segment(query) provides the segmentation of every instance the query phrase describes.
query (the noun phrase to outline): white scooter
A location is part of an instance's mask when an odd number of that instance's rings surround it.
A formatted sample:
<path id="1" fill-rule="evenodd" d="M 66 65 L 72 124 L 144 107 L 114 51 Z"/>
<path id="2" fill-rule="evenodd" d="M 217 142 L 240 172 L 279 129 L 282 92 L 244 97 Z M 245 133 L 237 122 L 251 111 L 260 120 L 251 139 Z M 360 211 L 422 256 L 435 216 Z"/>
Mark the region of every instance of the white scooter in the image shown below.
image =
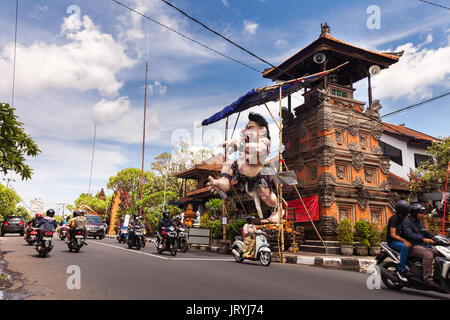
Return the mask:
<path id="1" fill-rule="evenodd" d="M 256 237 L 255 251 L 255 255 L 252 259 L 244 258 L 243 255 L 243 238 L 239 236 L 236 236 L 235 241 L 232 247 L 232 252 L 237 262 L 240 263 L 246 259 L 254 261 L 258 261 L 264 266 L 269 266 L 271 262 L 271 257 L 272 259 L 270 247 L 265 237 L 263 232 L 261 230 L 257 230 L 255 235 Z"/>

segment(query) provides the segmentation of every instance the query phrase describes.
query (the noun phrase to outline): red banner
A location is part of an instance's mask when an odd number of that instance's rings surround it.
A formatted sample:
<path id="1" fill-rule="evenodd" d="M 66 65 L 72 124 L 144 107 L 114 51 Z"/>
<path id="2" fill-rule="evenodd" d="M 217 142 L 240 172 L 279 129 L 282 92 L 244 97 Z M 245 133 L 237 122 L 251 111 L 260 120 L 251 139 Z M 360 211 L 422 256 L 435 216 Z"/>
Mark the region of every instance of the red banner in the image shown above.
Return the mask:
<path id="1" fill-rule="evenodd" d="M 288 205 L 286 209 L 287 220 L 294 222 L 309 222 L 310 219 L 301 201 L 302 200 L 295 200 L 291 201 L 287 201 Z M 319 220 L 319 214 L 318 195 L 314 195 L 314 196 L 303 198 L 303 201 L 310 215 L 312 220 L 315 221 Z"/>

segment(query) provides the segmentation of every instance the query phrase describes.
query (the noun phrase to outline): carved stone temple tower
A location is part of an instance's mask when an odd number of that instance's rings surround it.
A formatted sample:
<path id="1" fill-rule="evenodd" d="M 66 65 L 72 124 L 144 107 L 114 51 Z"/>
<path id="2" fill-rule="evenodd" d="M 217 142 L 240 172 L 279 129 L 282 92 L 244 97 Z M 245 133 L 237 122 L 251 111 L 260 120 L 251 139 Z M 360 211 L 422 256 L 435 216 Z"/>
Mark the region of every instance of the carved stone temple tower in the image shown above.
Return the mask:
<path id="1" fill-rule="evenodd" d="M 345 217 L 354 225 L 359 219 L 364 218 L 383 227 L 392 213 L 392 203 L 390 204 L 390 186 L 387 179 L 389 171 L 389 159 L 384 157 L 378 142 L 383 131 L 379 111 L 381 106 L 378 100 L 372 101 L 370 77 L 398 61 L 401 53 L 380 53 L 366 50 L 346 43 L 331 36 L 329 26 L 324 24 L 319 38 L 277 67 L 264 71 L 264 77 L 282 81 L 313 74 L 333 68 L 347 62 L 344 66 L 324 77 L 309 83 L 309 87 L 304 90 L 304 104 L 292 109 L 290 95 L 288 99 L 288 107 L 283 110 L 284 126 L 283 130 L 284 158 L 289 169 L 296 171 L 301 194 L 305 197 L 315 195 L 319 195 L 319 230 L 323 236 L 336 236 L 336 225 Z M 364 78 L 368 79 L 368 108 L 365 102 L 354 99 L 354 83 Z M 288 189 L 284 195 L 287 200 L 296 199 L 296 193 Z"/>

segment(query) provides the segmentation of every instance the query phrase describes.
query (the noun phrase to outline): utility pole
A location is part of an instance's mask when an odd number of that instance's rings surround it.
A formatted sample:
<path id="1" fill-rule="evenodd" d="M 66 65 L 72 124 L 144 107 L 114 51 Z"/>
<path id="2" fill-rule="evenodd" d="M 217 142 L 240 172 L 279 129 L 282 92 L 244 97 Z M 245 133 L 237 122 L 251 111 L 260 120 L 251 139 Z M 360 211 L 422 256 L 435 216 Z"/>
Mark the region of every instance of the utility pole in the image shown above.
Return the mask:
<path id="1" fill-rule="evenodd" d="M 91 164 L 90 177 L 89 184 L 88 195 L 91 195 L 91 188 L 92 174 L 93 170 L 94 154 L 95 149 L 96 135 L 96 123 L 94 126 L 94 131 L 93 146 L 92 153 Z"/>

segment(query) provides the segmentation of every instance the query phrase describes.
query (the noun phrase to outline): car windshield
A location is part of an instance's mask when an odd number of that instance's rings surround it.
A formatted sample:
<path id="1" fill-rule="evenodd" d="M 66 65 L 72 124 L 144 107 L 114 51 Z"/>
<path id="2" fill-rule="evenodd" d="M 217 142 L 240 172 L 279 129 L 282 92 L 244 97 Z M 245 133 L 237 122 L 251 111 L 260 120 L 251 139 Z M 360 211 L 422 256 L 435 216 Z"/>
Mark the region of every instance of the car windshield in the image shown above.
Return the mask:
<path id="1" fill-rule="evenodd" d="M 100 216 L 87 215 L 86 218 L 87 223 L 103 224 L 102 223 L 102 221 Z"/>
<path id="2" fill-rule="evenodd" d="M 24 221 L 22 217 L 10 217 L 5 220 L 8 221 L 10 223 L 19 223 Z"/>

